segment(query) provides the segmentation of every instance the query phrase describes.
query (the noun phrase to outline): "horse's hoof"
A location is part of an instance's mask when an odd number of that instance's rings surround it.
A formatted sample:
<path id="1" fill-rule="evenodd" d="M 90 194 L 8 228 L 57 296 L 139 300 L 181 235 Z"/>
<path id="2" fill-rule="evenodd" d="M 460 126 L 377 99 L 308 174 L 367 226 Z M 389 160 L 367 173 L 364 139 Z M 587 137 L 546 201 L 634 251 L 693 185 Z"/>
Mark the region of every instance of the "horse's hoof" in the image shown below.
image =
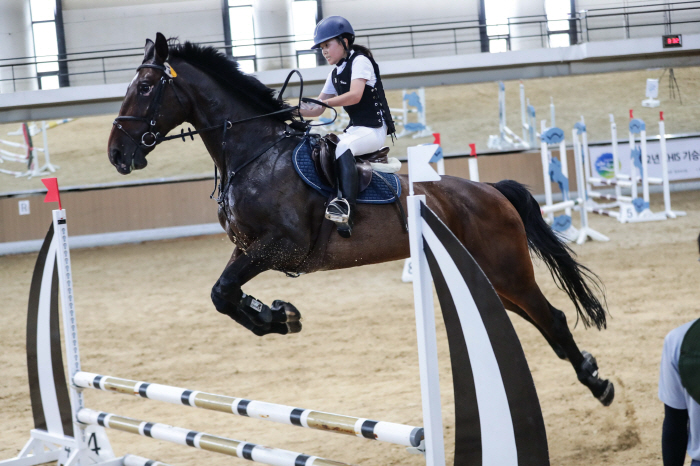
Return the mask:
<path id="1" fill-rule="evenodd" d="M 609 406 L 613 401 L 615 394 L 614 388 L 614 384 L 608 380 L 604 380 L 606 386 L 602 394 L 596 398 L 605 406 Z"/>
<path id="2" fill-rule="evenodd" d="M 302 328 L 302 323 L 298 321 L 294 322 L 289 322 L 286 324 L 288 329 L 288 333 L 291 334 L 297 333 L 301 332 Z"/>
<path id="3" fill-rule="evenodd" d="M 273 313 L 273 322 L 285 323 L 298 322 L 301 320 L 301 315 L 297 308 L 290 303 L 279 300 L 275 300 L 272 304 L 271 309 Z M 296 332 L 290 330 L 290 333 L 296 333 L 301 329 L 300 325 L 299 328 Z"/>

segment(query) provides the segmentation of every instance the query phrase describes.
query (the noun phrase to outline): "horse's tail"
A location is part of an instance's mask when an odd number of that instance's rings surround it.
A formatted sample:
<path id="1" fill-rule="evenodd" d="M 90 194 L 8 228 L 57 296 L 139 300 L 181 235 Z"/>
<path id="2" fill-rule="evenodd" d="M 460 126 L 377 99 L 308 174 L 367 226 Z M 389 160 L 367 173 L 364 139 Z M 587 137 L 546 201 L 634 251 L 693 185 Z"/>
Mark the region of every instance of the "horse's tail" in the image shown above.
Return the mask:
<path id="1" fill-rule="evenodd" d="M 599 329 L 606 327 L 606 314 L 605 307 L 595 294 L 599 294 L 605 304 L 605 296 L 602 284 L 598 276 L 580 263 L 574 258 L 575 254 L 553 231 L 549 225 L 543 219 L 539 205 L 529 191 L 526 186 L 513 180 L 503 180 L 491 185 L 504 195 L 516 209 L 524 224 L 529 248 L 546 264 L 552 276 L 559 288 L 566 292 L 575 305 L 577 313 L 587 328 L 593 324 Z"/>

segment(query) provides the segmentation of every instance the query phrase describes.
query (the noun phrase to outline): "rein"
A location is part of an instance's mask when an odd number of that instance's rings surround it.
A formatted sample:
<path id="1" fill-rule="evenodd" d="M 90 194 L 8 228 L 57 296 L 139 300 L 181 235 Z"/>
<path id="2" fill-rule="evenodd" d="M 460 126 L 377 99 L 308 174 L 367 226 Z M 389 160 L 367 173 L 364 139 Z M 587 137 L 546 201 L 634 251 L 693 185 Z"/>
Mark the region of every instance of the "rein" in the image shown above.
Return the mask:
<path id="1" fill-rule="evenodd" d="M 161 105 L 166 85 L 171 84 L 176 97 L 180 105 L 184 107 L 175 87 L 174 82 L 166 66 L 154 64 L 143 64 L 137 67 L 137 71 L 146 68 L 159 69 L 163 74 L 156 88 L 154 100 L 149 106 L 149 116 L 145 117 L 129 116 L 117 116 L 112 124 L 126 134 L 136 146 L 150 148 L 162 142 L 180 138 L 185 142 L 188 135 L 194 141 L 194 135 L 222 128 L 231 129 L 233 125 L 275 115 L 294 112 L 299 110 L 302 102 L 310 102 L 333 110 L 334 116 L 330 122 L 314 124 L 304 120 L 300 113 L 300 123 L 307 127 L 312 126 L 320 126 L 332 124 L 337 119 L 337 111 L 332 107 L 315 99 L 301 97 L 303 90 L 303 78 L 299 70 L 292 70 L 287 77 L 278 96 L 280 102 L 292 75 L 296 73 L 300 79 L 300 90 L 299 105 L 294 106 L 268 113 L 233 121 L 226 119 L 223 123 L 196 130 L 189 128 L 186 133 L 182 128 L 179 135 L 163 136 L 154 130 L 157 123 L 156 117 Z M 149 131 L 142 133 L 140 143 L 123 128 L 119 121 L 140 121 L 149 124 Z M 150 142 L 145 141 L 148 136 Z"/>
<path id="2" fill-rule="evenodd" d="M 162 103 L 166 85 L 170 84 L 180 105 L 185 108 L 178 94 L 168 66 L 154 64 L 142 64 L 137 68 L 137 72 L 145 68 L 150 68 L 159 70 L 163 73 L 154 92 L 154 99 L 149 105 L 147 117 L 127 116 L 117 116 L 113 122 L 114 126 L 128 136 L 135 146 L 132 156 L 132 165 L 136 151 L 141 147 L 150 148 L 163 142 L 180 138 L 185 143 L 187 135 L 194 141 L 194 135 L 216 130 L 223 129 L 222 151 L 225 155 L 226 134 L 234 125 L 262 118 L 285 113 L 292 113 L 300 110 L 301 102 L 310 102 L 333 110 L 334 116 L 330 122 L 315 124 L 305 121 L 299 111 L 300 121 L 295 120 L 292 114 L 292 122 L 302 124 L 305 130 L 312 126 L 319 126 L 332 124 L 337 118 L 337 111 L 332 107 L 318 100 L 302 97 L 303 89 L 303 78 L 299 70 L 292 70 L 287 77 L 278 96 L 278 100 L 282 101 L 283 94 L 294 72 L 300 77 L 300 96 L 298 105 L 267 113 L 234 121 L 226 119 L 222 123 L 193 131 L 191 127 L 186 131 L 182 128 L 180 134 L 168 136 L 162 136 L 154 130 L 157 123 L 156 118 Z M 125 130 L 120 121 L 136 121 L 148 123 L 148 130 L 142 133 L 140 143 L 130 133 Z M 229 173 L 228 180 L 250 163 L 271 149 L 285 138 L 293 135 L 286 129 L 281 137 L 263 151 L 243 163 Z M 222 202 L 222 188 L 217 182 L 218 178 L 218 170 L 215 164 L 215 188 L 210 198 L 212 198 L 218 184 L 219 192 L 218 202 Z"/>

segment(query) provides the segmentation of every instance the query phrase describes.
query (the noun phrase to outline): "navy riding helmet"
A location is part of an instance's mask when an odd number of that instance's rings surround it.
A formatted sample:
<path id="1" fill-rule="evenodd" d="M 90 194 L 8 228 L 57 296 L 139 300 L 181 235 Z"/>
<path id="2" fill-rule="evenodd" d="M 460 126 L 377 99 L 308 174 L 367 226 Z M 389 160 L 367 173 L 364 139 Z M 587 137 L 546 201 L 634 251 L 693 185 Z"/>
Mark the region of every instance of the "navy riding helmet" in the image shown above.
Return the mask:
<path id="1" fill-rule="evenodd" d="M 316 49 L 320 47 L 320 44 L 330 39 L 346 34 L 350 36 L 350 44 L 354 39 L 355 32 L 348 20 L 340 16 L 329 16 L 329 17 L 322 19 L 316 26 L 314 34 L 314 44 L 311 49 Z"/>

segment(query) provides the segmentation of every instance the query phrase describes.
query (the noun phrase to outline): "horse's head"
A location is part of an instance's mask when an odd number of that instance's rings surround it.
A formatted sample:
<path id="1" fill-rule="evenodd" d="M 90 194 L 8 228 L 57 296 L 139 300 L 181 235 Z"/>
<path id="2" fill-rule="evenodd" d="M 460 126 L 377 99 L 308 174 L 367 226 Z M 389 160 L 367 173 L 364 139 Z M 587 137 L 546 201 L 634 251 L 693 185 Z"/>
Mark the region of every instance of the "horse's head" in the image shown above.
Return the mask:
<path id="1" fill-rule="evenodd" d="M 177 90 L 176 73 L 166 61 L 169 53 L 169 47 L 166 39 L 161 33 L 157 33 L 156 41 L 146 40 L 144 58 L 129 86 L 118 116 L 115 120 L 108 143 L 108 158 L 120 174 L 128 174 L 133 169 L 141 169 L 147 166 L 146 156 L 155 147 L 159 136 L 163 136 L 173 128 L 184 121 L 186 114 L 186 109 Z"/>

